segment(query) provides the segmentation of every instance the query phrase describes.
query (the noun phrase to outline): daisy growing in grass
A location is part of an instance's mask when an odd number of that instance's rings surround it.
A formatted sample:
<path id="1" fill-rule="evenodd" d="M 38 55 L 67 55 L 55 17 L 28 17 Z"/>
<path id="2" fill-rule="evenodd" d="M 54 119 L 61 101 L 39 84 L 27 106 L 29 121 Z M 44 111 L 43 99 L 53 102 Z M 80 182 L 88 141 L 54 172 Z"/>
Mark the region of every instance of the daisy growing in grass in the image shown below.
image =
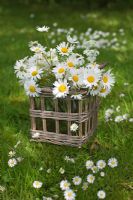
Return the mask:
<path id="1" fill-rule="evenodd" d="M 87 182 L 93 184 L 95 180 L 95 176 L 91 174 L 90 173 L 87 177 Z"/>
<path id="2" fill-rule="evenodd" d="M 100 199 L 105 199 L 106 195 L 105 191 L 101 190 L 100 189 L 97 193 L 97 197 Z"/>
<path id="3" fill-rule="evenodd" d="M 75 176 L 72 180 L 74 185 L 80 185 L 82 181 L 82 180 L 79 176 Z"/>
<path id="4" fill-rule="evenodd" d="M 16 165 L 17 165 L 17 160 L 14 158 L 12 158 L 8 160 L 8 166 L 12 168 L 13 167 Z"/>
<path id="5" fill-rule="evenodd" d="M 33 183 L 33 187 L 37 189 L 41 188 L 43 184 L 42 182 L 38 181 L 34 181 Z"/>
<path id="6" fill-rule="evenodd" d="M 108 161 L 108 165 L 112 168 L 114 168 L 118 166 L 118 162 L 116 158 L 110 158 Z"/>
<path id="7" fill-rule="evenodd" d="M 66 180 L 62 180 L 60 183 L 60 188 L 63 190 L 68 190 L 70 187 L 70 183 Z"/>
<path id="8" fill-rule="evenodd" d="M 44 26 L 40 27 L 39 26 L 35 29 L 37 29 L 37 31 L 42 32 L 48 32 L 49 28 L 48 26 Z"/>
<path id="9" fill-rule="evenodd" d="M 65 191 L 64 194 L 64 198 L 67 200 L 75 200 L 76 194 L 72 191 L 74 190 L 69 189 Z"/>
<path id="10" fill-rule="evenodd" d="M 32 97 L 38 96 L 42 88 L 49 86 L 53 88 L 53 94 L 55 98 L 64 98 L 70 96 L 71 98 L 80 100 L 82 98 L 86 95 L 98 96 L 105 97 L 110 93 L 113 86 L 115 82 L 114 76 L 111 70 L 105 70 L 101 69 L 99 64 L 96 62 L 99 52 L 97 49 L 97 42 L 93 40 L 97 37 L 98 34 L 95 33 L 91 39 L 91 41 L 84 40 L 84 45 L 79 45 L 78 37 L 74 36 L 67 35 L 66 39 L 68 41 L 63 41 L 54 48 L 49 48 L 46 46 L 44 46 L 37 41 L 31 41 L 28 46 L 33 53 L 33 55 L 17 61 L 14 67 L 16 75 L 19 79 L 19 82 L 23 85 L 27 95 Z M 38 32 L 46 32 L 50 29 L 46 25 L 41 27 L 37 27 Z M 58 35 L 62 34 L 65 30 L 59 29 L 58 31 Z M 47 37 L 51 38 L 54 34 L 54 31 Z M 72 33 L 74 29 L 69 29 L 70 33 Z M 85 34 L 90 34 L 90 29 L 89 31 Z M 85 91 L 84 95 L 80 91 Z M 78 52 L 80 48 L 80 53 Z"/>

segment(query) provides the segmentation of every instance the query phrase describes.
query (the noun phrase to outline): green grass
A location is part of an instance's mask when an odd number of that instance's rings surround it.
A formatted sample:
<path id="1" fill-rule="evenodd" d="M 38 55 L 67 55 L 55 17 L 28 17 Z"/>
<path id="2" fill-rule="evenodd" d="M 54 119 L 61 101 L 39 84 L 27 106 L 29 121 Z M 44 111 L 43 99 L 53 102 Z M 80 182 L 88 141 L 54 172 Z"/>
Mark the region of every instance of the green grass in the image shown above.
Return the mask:
<path id="1" fill-rule="evenodd" d="M 77 200 L 97 200 L 96 193 L 101 188 L 106 190 L 108 200 L 133 200 L 133 152 L 132 148 L 133 142 L 133 128 L 132 123 L 126 122 L 119 124 L 113 122 L 106 124 L 104 118 L 104 111 L 112 104 L 116 106 L 121 105 L 123 112 L 129 112 L 133 118 L 133 86 L 132 82 L 133 78 L 133 43 L 132 36 L 133 34 L 132 23 L 133 15 L 132 10 L 121 11 L 111 11 L 105 10 L 91 11 L 84 9 L 64 8 L 45 8 L 33 5 L 24 6 L 2 5 L 0 7 L 0 185 L 6 186 L 6 191 L 0 194 L 0 199 L 5 200 L 29 200 L 42 199 L 42 195 L 47 196 L 59 195 L 59 200 L 63 199 L 62 193 L 59 188 L 59 183 L 62 179 L 66 178 L 71 181 L 71 178 L 78 174 L 85 179 L 87 172 L 85 168 L 85 163 L 87 159 L 92 159 L 96 161 L 100 159 L 108 160 L 111 157 L 116 157 L 119 162 L 118 168 L 110 170 L 106 169 L 106 175 L 104 179 L 98 179 L 93 185 L 89 187 L 87 191 L 83 192 L 80 185 L 77 194 Z M 35 31 L 35 26 L 45 24 L 50 26 L 54 22 L 58 22 L 59 26 L 64 28 L 73 27 L 80 31 L 84 31 L 89 27 L 99 30 L 110 31 L 116 31 L 120 28 L 124 28 L 127 41 L 125 48 L 118 51 L 114 51 L 109 49 L 101 51 L 101 55 L 100 60 L 107 60 L 111 65 L 116 76 L 116 84 L 111 94 L 106 99 L 102 99 L 99 116 L 99 124 L 94 137 L 85 145 L 80 149 L 43 143 L 34 143 L 29 141 L 29 129 L 30 125 L 29 114 L 29 104 L 28 99 L 25 95 L 23 90 L 19 85 L 14 73 L 13 66 L 16 60 L 24 57 L 29 54 L 27 43 L 32 40 L 42 40 L 41 36 Z M 8 160 L 8 153 L 19 139 L 21 143 L 17 149 L 17 154 L 25 159 L 14 168 L 9 168 L 7 164 Z M 33 180 L 39 180 L 44 182 L 44 186 L 39 191 L 32 187 Z M 67 163 L 63 160 L 66 155 L 75 158 L 76 164 Z M 66 171 L 64 175 L 59 175 L 59 167 L 63 167 Z M 88 18 L 84 20 L 79 17 L 80 14 L 88 14 Z M 118 96 L 121 92 L 127 95 L 121 100 Z M 35 19 L 30 19 L 29 14 L 35 13 Z M 50 175 L 46 172 L 48 168 L 52 168 Z M 123 82 L 129 82 L 129 86 L 123 86 Z M 43 171 L 39 171 L 39 167 L 43 167 Z"/>

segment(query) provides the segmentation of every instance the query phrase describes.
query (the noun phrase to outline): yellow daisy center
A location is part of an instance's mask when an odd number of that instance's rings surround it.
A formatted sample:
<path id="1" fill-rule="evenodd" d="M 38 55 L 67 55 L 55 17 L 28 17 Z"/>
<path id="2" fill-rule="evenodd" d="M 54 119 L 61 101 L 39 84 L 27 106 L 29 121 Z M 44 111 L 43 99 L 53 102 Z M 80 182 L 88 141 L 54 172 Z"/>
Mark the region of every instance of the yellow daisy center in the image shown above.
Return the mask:
<path id="1" fill-rule="evenodd" d="M 69 186 L 68 183 L 64 183 L 64 187 L 68 187 Z"/>
<path id="2" fill-rule="evenodd" d="M 66 70 L 64 68 L 59 68 L 58 73 L 62 73 Z"/>
<path id="3" fill-rule="evenodd" d="M 62 47 L 61 50 L 63 53 L 67 53 L 68 52 L 68 48 L 66 47 Z"/>
<path id="4" fill-rule="evenodd" d="M 87 80 L 89 83 L 93 83 L 95 80 L 94 76 L 90 75 L 92 76 L 88 76 L 87 79 Z"/>
<path id="5" fill-rule="evenodd" d="M 60 92 L 65 92 L 67 89 L 66 85 L 62 84 L 58 87 L 58 88 Z"/>
<path id="6" fill-rule="evenodd" d="M 73 67 L 74 67 L 74 63 L 73 62 L 69 62 L 67 63 L 70 68 Z"/>
<path id="7" fill-rule="evenodd" d="M 108 81 L 108 77 L 107 76 L 103 76 L 102 80 L 103 80 L 104 83 L 107 83 Z"/>
<path id="8" fill-rule="evenodd" d="M 37 91 L 36 90 L 35 86 L 31 85 L 29 87 L 29 91 L 33 93 Z"/>
<path id="9" fill-rule="evenodd" d="M 32 76 L 36 76 L 38 73 L 38 71 L 36 70 L 32 72 Z"/>
<path id="10" fill-rule="evenodd" d="M 40 51 L 40 49 L 41 48 L 37 47 L 35 48 L 35 52 Z"/>
<path id="11" fill-rule="evenodd" d="M 70 192 L 68 192 L 68 197 L 72 197 L 72 193 Z"/>
<path id="12" fill-rule="evenodd" d="M 72 77 L 73 81 L 78 82 L 79 78 L 78 79 L 78 75 L 75 75 Z"/>
<path id="13" fill-rule="evenodd" d="M 102 93 L 106 92 L 106 88 L 102 88 L 100 92 Z"/>
<path id="14" fill-rule="evenodd" d="M 90 180 L 93 181 L 93 177 L 91 175 Z"/>

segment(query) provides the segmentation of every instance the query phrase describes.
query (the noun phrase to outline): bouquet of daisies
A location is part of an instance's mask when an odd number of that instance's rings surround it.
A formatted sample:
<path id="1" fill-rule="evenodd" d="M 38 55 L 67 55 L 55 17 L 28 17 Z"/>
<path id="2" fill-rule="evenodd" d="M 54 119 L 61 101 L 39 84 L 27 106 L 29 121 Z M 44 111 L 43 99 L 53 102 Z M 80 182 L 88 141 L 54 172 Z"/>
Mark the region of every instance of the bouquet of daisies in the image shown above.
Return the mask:
<path id="1" fill-rule="evenodd" d="M 96 61 L 99 52 L 96 48 L 96 44 L 94 40 L 87 41 L 85 47 L 79 54 L 79 49 L 76 48 L 78 44 L 77 38 L 67 35 L 66 42 L 63 42 L 54 48 L 47 49 L 49 48 L 43 46 L 36 41 L 29 43 L 29 49 L 33 52 L 33 56 L 27 57 L 16 62 L 14 67 L 16 75 L 19 79 L 22 86 L 23 84 L 27 95 L 34 97 L 39 95 L 41 92 L 41 88 L 49 86 L 52 87 L 52 91 L 55 98 L 64 98 L 68 95 L 75 99 L 81 99 L 83 94 L 92 96 L 96 95 L 100 96 L 105 97 L 110 93 L 111 89 L 115 82 L 114 76 L 111 71 L 112 70 L 105 71 L 105 69 L 101 69 L 100 65 Z M 37 27 L 37 30 L 41 32 L 49 32 L 49 27 L 44 26 L 42 27 Z"/>

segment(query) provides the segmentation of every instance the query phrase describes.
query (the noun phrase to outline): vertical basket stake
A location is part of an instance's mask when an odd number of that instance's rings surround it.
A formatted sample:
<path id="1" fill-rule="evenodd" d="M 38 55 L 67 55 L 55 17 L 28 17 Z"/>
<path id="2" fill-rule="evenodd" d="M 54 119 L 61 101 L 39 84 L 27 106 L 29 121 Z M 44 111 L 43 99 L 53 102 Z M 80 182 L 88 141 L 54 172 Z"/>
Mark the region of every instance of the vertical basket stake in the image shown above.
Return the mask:
<path id="1" fill-rule="evenodd" d="M 59 134 L 59 120 L 55 119 L 56 133 Z M 58 103 L 58 99 L 53 100 L 55 101 L 55 112 L 58 112 L 58 105 L 59 107 Z"/>
<path id="2" fill-rule="evenodd" d="M 67 101 L 68 105 L 68 116 L 71 112 L 71 99 L 69 97 Z M 71 121 L 68 121 L 68 126 L 67 131 L 68 129 L 68 135 L 71 135 L 71 129 L 70 131 Z"/>
<path id="3" fill-rule="evenodd" d="M 82 120 L 80 120 L 82 112 L 82 100 L 79 100 L 79 132 L 79 136 L 82 137 L 82 122 L 80 122 Z"/>
<path id="4" fill-rule="evenodd" d="M 41 96 L 41 110 L 44 111 L 45 111 L 45 97 Z M 45 133 L 47 130 L 46 119 L 42 118 L 43 130 Z"/>
<path id="5" fill-rule="evenodd" d="M 35 117 L 31 117 L 31 128 L 32 130 L 36 130 L 36 121 Z M 33 110 L 35 109 L 35 99 L 32 97 L 30 97 L 30 109 Z"/>

